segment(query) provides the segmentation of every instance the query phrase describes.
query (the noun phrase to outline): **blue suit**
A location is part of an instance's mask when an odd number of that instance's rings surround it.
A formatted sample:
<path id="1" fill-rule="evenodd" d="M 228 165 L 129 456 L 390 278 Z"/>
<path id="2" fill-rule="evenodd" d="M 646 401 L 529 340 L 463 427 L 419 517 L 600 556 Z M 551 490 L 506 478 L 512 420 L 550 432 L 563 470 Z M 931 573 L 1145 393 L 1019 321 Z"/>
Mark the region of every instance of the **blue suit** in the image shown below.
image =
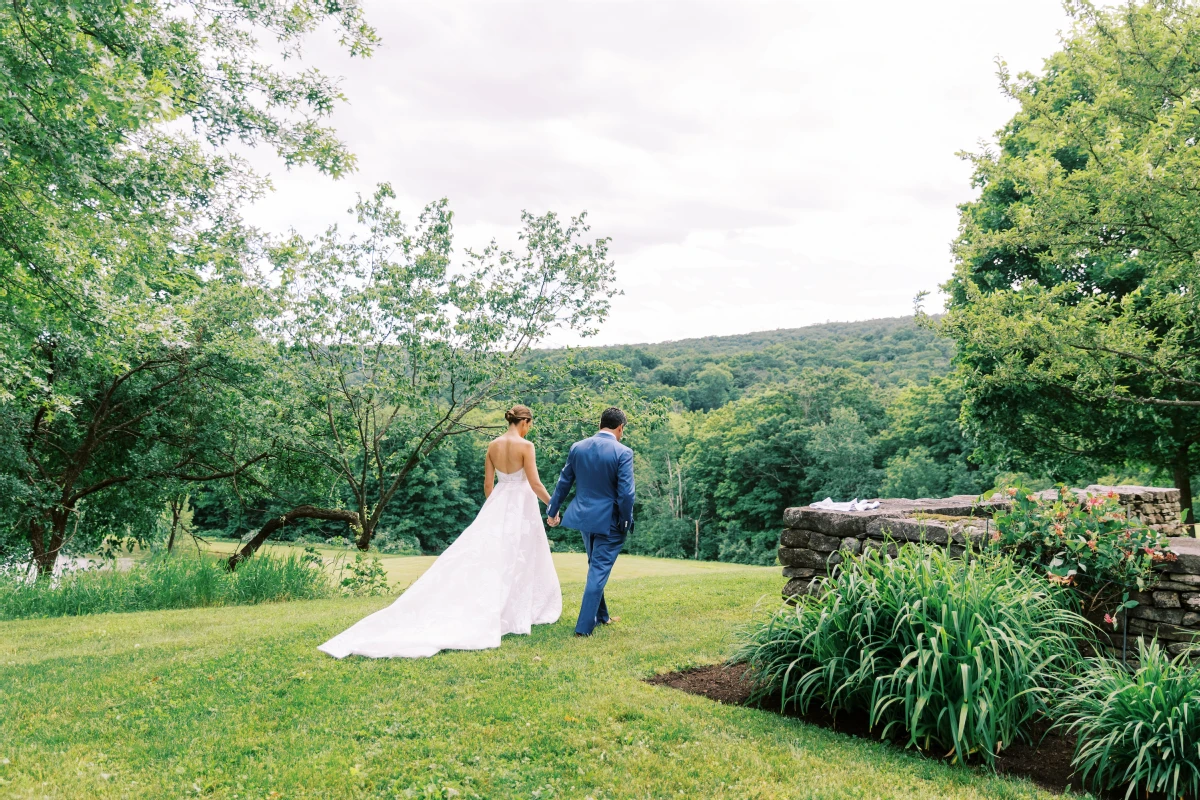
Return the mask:
<path id="1" fill-rule="evenodd" d="M 589 570 L 576 629 L 578 634 L 590 635 L 597 624 L 607 623 L 609 616 L 604 599 L 604 589 L 613 565 L 633 525 L 633 509 L 635 497 L 632 450 L 618 442 L 613 434 L 602 431 L 573 445 L 547 508 L 547 517 L 555 517 L 572 486 L 576 487 L 575 497 L 563 516 L 562 525 L 580 531 L 588 558 Z"/>

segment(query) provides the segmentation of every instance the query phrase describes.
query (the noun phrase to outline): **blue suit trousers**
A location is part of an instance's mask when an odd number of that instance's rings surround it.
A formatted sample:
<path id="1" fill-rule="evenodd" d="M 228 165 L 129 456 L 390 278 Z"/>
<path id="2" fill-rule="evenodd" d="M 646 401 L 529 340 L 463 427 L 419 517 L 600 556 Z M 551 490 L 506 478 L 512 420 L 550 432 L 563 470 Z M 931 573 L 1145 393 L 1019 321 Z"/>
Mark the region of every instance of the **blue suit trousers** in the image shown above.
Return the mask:
<path id="1" fill-rule="evenodd" d="M 609 614 L 604 597 L 604 590 L 612 568 L 625 542 L 626 534 L 614 531 L 603 533 L 581 532 L 588 559 L 588 570 L 586 586 L 581 603 L 580 613 L 575 630 L 577 634 L 590 635 L 597 624 L 608 623 Z"/>

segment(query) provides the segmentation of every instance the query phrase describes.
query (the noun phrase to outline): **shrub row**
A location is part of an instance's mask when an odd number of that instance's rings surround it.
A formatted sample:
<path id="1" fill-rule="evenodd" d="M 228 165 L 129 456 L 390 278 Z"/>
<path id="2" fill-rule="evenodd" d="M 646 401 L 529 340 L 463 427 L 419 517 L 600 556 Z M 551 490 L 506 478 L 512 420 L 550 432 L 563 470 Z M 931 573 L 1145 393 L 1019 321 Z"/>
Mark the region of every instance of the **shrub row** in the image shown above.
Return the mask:
<path id="1" fill-rule="evenodd" d="M 995 755 L 1017 740 L 1032 741 L 1036 722 L 1048 722 L 1077 736 L 1074 766 L 1085 782 L 1104 790 L 1124 789 L 1126 797 L 1156 793 L 1170 797 L 1200 797 L 1200 672 L 1186 653 L 1171 660 L 1156 643 L 1140 643 L 1135 667 L 1107 657 L 1082 658 L 1081 645 L 1103 654 L 1093 628 L 1076 612 L 1082 604 L 1127 603 L 1121 594 L 1151 584 L 1156 564 L 1174 559 L 1163 537 L 1123 512 L 1114 496 L 1081 498 L 1063 486 L 1051 500 L 1011 489 L 1012 509 L 993 518 L 997 529 L 986 551 L 968 561 L 936 548 L 909 545 L 891 559 L 878 549 L 847 559 L 813 595 L 799 597 L 747 631 L 735 659 L 749 663 L 755 683 L 754 700 L 770 699 L 803 712 L 815 705 L 831 713 L 865 713 L 879 735 L 964 760 L 994 763 Z"/>
<path id="2" fill-rule="evenodd" d="M 756 700 L 774 695 L 785 708 L 807 711 L 815 705 L 835 715 L 848 712 L 868 714 L 872 728 L 918 747 L 952 753 L 955 761 L 977 757 L 990 764 L 998 752 L 1018 739 L 1029 741 L 1031 724 L 1050 709 L 1059 680 L 1082 659 L 1074 643 L 1087 634 L 1088 622 L 1066 606 L 1063 591 L 1001 557 L 967 561 L 949 556 L 944 550 L 905 546 L 894 559 L 877 549 L 850 560 L 830 578 L 820 595 L 797 598 L 795 606 L 784 606 L 768 621 L 751 629 L 735 658 L 749 664 L 756 679 Z"/>
<path id="3" fill-rule="evenodd" d="M 223 560 L 203 555 L 157 554 L 125 571 L 110 569 L 89 569 L 68 573 L 55 583 L 45 579 L 35 582 L 13 581 L 0 582 L 0 620 L 26 618 L 232 605 L 323 597 L 331 593 L 329 579 L 319 559 L 309 554 L 271 555 L 261 553 L 232 572 L 226 570 Z"/>

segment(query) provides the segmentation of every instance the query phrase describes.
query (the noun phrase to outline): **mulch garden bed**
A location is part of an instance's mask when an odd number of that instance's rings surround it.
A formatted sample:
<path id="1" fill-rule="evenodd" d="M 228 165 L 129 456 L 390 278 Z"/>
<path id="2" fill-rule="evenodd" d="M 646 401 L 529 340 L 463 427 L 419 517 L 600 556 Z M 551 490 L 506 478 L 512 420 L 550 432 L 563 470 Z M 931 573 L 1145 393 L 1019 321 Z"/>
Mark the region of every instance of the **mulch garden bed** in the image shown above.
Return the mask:
<path id="1" fill-rule="evenodd" d="M 1029 780 L 1041 787 L 1060 793 L 1069 788 L 1080 790 L 1081 782 L 1071 767 L 1075 738 L 1047 735 L 1036 747 L 1019 743 L 1009 746 L 995 762 L 998 773 Z M 749 705 L 750 687 L 745 677 L 746 664 L 706 666 L 650 677 L 646 683 L 669 687 L 731 705 Z M 879 740 L 870 730 L 866 716 L 839 716 L 836 720 L 823 711 L 815 711 L 805 714 L 789 711 L 785 715 L 850 736 Z M 778 706 L 765 702 L 757 707 L 778 712 Z M 1099 794 L 1100 797 L 1123 797 L 1122 794 Z M 926 753 L 930 757 L 941 758 L 940 754 Z"/>

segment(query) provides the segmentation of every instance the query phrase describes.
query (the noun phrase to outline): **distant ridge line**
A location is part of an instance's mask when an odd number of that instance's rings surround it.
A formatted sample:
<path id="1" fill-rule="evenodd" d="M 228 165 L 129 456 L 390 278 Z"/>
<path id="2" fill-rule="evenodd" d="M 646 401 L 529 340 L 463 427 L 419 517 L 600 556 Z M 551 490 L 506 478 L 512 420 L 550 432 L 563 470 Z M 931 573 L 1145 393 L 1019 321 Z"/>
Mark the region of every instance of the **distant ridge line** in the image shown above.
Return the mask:
<path id="1" fill-rule="evenodd" d="M 732 343 L 738 340 L 750 340 L 769 337 L 781 341 L 790 341 L 803 338 L 823 330 L 840 332 L 848 328 L 865 327 L 901 327 L 908 323 L 916 327 L 915 318 L 909 314 L 904 316 L 875 318 L 865 320 L 821 322 L 793 328 L 780 328 L 734 334 L 720 334 L 654 342 L 636 342 L 600 345 L 582 344 L 559 347 L 545 347 L 536 349 L 543 352 L 551 352 L 569 349 L 582 350 L 608 350 L 624 348 L 662 348 L 708 342 L 713 343 L 721 341 Z"/>

